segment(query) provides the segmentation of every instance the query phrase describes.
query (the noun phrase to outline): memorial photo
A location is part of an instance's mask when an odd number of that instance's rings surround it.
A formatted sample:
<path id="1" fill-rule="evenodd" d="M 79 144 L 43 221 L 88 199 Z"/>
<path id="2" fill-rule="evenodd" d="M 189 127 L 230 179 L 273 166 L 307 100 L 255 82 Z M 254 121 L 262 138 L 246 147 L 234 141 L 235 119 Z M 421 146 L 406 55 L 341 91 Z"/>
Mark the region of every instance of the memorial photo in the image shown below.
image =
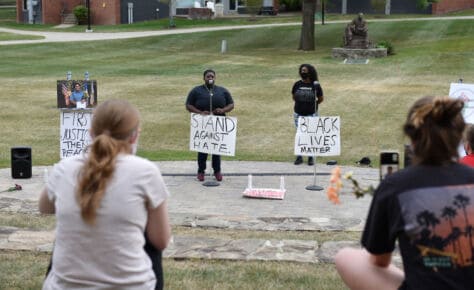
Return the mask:
<path id="1" fill-rule="evenodd" d="M 57 108 L 77 108 L 81 109 L 88 108 L 94 108 L 97 104 L 97 80 L 57 80 Z"/>

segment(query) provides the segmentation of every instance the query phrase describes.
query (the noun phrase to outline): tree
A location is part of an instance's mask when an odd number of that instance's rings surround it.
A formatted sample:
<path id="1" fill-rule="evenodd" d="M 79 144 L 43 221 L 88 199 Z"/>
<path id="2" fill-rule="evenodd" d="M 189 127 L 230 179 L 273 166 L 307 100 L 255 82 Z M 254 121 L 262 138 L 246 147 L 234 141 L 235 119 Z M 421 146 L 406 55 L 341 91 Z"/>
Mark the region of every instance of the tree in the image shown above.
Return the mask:
<path id="1" fill-rule="evenodd" d="M 309 51 L 310 50 L 315 50 L 315 42 L 314 38 L 315 24 L 316 0 L 302 0 L 302 14 L 303 12 L 302 26 L 300 38 L 299 50 Z"/>
<path id="2" fill-rule="evenodd" d="M 174 12 L 177 0 L 157 0 L 160 2 L 168 5 L 169 11 L 168 17 L 169 19 L 169 28 L 173 28 L 177 26 L 175 25 L 174 20 Z"/>
<path id="3" fill-rule="evenodd" d="M 257 14 L 260 10 L 262 6 L 262 0 L 246 0 L 246 8 L 247 12 L 251 15 L 251 19 L 253 19 L 254 20 Z"/>

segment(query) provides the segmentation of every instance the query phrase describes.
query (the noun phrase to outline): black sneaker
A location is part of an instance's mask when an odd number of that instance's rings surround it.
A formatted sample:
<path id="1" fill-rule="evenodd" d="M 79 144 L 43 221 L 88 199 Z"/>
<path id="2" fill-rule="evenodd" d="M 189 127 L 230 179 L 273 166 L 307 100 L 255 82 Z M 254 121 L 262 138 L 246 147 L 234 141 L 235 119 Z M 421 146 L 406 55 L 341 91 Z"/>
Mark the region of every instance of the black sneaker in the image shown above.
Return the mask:
<path id="1" fill-rule="evenodd" d="M 294 165 L 298 165 L 302 163 L 303 163 L 303 158 L 301 156 L 297 156 L 296 160 L 294 161 Z"/>
<path id="2" fill-rule="evenodd" d="M 309 157 L 308 160 L 308 165 L 310 166 L 314 165 L 314 158 L 313 157 Z"/>

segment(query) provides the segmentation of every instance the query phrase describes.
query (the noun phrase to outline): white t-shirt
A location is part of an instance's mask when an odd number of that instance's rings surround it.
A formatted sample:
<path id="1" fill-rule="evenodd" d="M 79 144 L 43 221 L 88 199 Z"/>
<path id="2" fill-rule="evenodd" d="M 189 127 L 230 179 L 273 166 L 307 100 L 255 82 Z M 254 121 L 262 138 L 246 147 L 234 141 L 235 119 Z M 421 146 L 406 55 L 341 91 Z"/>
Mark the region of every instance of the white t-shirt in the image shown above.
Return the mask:
<path id="1" fill-rule="evenodd" d="M 154 289 L 156 281 L 150 260 L 143 248 L 145 243 L 144 233 L 147 221 L 147 207 L 156 208 L 170 195 L 157 166 L 148 160 L 133 155 L 121 154 L 117 157 L 114 175 L 108 185 L 97 212 L 96 222 L 94 226 L 85 223 L 82 218 L 76 195 L 79 169 L 83 166 L 86 157 L 82 155 L 64 159 L 55 165 L 48 180 L 47 185 L 49 199 L 55 203 L 56 215 L 56 239 L 54 247 L 52 269 L 44 283 L 43 289 Z"/>

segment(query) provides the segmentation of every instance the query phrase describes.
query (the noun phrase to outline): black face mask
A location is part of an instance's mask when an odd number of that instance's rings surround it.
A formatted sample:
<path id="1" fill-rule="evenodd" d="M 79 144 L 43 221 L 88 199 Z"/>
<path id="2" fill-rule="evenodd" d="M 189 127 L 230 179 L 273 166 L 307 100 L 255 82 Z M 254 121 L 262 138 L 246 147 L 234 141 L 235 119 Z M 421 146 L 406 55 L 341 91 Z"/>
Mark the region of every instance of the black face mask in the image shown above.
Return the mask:
<path id="1" fill-rule="evenodd" d="M 300 74 L 303 79 L 305 79 L 309 77 L 309 74 L 307 73 L 302 73 Z"/>

